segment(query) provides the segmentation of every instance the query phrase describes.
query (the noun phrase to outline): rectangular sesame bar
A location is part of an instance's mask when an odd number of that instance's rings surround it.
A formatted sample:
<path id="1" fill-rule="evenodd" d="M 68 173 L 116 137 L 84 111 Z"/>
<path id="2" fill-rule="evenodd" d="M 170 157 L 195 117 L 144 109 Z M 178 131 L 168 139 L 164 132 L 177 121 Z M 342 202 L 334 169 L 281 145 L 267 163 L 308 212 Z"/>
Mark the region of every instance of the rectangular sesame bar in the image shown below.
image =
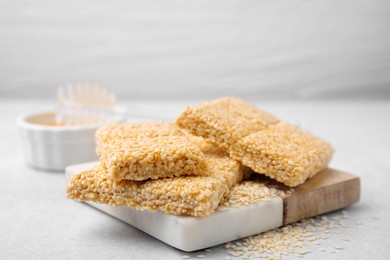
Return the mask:
<path id="1" fill-rule="evenodd" d="M 187 135 L 174 124 L 165 122 L 146 122 L 148 123 L 125 124 L 115 124 L 102 127 L 96 133 L 97 153 L 101 162 L 106 166 L 111 179 L 120 180 L 124 179 L 142 181 L 140 180 L 154 179 L 187 175 L 205 175 L 207 170 L 207 165 L 203 154 L 199 147 L 189 141 Z"/>
<path id="2" fill-rule="evenodd" d="M 239 157 L 243 164 L 251 168 L 258 173 L 264 173 L 271 178 L 275 179 L 291 187 L 304 183 L 307 178 L 310 178 L 322 170 L 326 168 L 333 154 L 333 149 L 328 143 L 307 132 L 300 129 L 286 122 L 280 122 L 269 126 L 265 129 L 247 136 L 239 141 L 239 145 L 242 149 L 236 153 L 234 157 Z"/>
<path id="3" fill-rule="evenodd" d="M 297 186 L 320 171 L 326 168 L 333 154 L 333 149 L 330 144 L 288 123 L 281 121 L 265 112 L 242 100 L 235 98 L 223 98 L 194 107 L 189 107 L 175 120 L 178 126 L 187 130 L 191 133 L 202 137 L 207 141 L 227 151 L 231 157 L 258 173 L 266 175 L 291 187 Z"/>
<path id="4" fill-rule="evenodd" d="M 73 177 L 67 187 L 67 198 L 83 201 L 89 201 L 116 206 L 127 206 L 139 210 L 162 211 L 168 213 L 177 215 L 204 216 L 211 214 L 229 193 L 229 191 L 234 185 L 242 180 L 242 172 L 241 165 L 227 156 L 220 153 L 212 153 L 206 152 L 205 155 L 208 166 L 207 176 L 185 176 L 143 181 L 122 180 L 120 181 L 112 180 L 105 165 L 101 164 L 95 168 L 83 172 Z"/>
<path id="5" fill-rule="evenodd" d="M 223 98 L 213 101 L 204 103 L 196 107 L 189 106 L 176 120 L 176 124 L 180 127 L 185 129 L 194 135 L 203 137 L 207 141 L 228 152 L 235 144 L 238 140 L 252 133 L 257 132 L 267 127 L 268 125 L 273 124 L 279 121 L 277 118 L 259 109 L 251 104 L 236 98 Z"/>

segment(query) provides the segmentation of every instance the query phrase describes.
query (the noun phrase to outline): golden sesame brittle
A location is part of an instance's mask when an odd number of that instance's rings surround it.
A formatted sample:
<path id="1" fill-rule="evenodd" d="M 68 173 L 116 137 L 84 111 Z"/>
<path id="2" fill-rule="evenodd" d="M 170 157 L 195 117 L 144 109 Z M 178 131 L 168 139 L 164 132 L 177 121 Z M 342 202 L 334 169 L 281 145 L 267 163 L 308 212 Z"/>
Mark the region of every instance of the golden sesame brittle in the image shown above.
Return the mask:
<path id="1" fill-rule="evenodd" d="M 190 142 L 187 135 L 182 132 L 178 127 L 173 124 L 164 122 L 147 122 L 149 123 L 125 124 L 115 124 L 106 126 L 99 129 L 96 134 L 97 152 L 101 162 L 105 165 L 112 179 L 119 180 L 127 179 L 140 181 L 142 180 L 181 176 L 184 175 L 205 175 L 207 171 L 207 166 L 204 155 L 198 146 Z"/>
<path id="2" fill-rule="evenodd" d="M 279 121 L 277 118 L 265 112 L 258 109 L 254 106 L 246 102 L 236 98 L 224 98 L 202 104 L 196 107 L 187 107 L 185 111 L 180 115 L 176 122 L 178 126 L 187 130 L 194 135 L 200 136 L 206 139 L 206 141 L 226 150 L 228 150 L 234 145 L 236 141 L 252 133 L 254 133 L 264 129 L 269 125 Z"/>
<path id="3" fill-rule="evenodd" d="M 318 138 L 311 134 L 278 119 L 248 103 L 236 98 L 223 98 L 194 107 L 189 107 L 175 120 L 178 126 L 187 130 L 191 133 L 202 137 L 207 141 L 228 152 L 232 158 L 251 168 L 257 173 L 264 174 L 291 187 L 297 186 L 320 171 L 326 168 L 333 154 L 333 149 L 330 144 Z"/>
<path id="4" fill-rule="evenodd" d="M 220 153 L 211 153 L 205 152 L 206 163 L 209 165 L 209 171 L 203 176 L 185 176 L 144 181 L 140 181 L 124 180 L 118 181 L 111 179 L 107 168 L 102 164 L 92 169 L 83 172 L 73 177 L 67 187 L 67 192 L 68 198 L 83 201 L 89 201 L 116 206 L 127 206 L 139 210 L 162 211 L 167 213 L 179 215 L 202 216 L 206 216 L 213 212 L 229 193 L 230 189 L 234 185 L 242 180 L 242 169 L 239 163 Z"/>

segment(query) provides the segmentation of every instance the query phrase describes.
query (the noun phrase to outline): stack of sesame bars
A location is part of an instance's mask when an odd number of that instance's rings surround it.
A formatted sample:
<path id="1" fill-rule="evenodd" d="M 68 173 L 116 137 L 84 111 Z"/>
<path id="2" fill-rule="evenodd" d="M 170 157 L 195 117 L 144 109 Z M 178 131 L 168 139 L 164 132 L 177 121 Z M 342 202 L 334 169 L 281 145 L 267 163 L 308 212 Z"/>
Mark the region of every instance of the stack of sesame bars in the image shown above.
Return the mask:
<path id="1" fill-rule="evenodd" d="M 275 117 L 240 99 L 230 97 L 219 99 L 193 107 L 188 107 L 177 119 L 175 123 L 155 122 L 128 124 L 115 124 L 102 127 L 96 133 L 97 153 L 101 163 L 94 168 L 84 171 L 73 177 L 67 187 L 67 194 L 69 198 L 81 201 L 91 201 L 116 206 L 126 206 L 139 210 L 161 211 L 175 215 L 206 216 L 214 212 L 219 205 L 226 204 L 231 190 L 253 173 L 265 175 L 290 187 L 297 186 L 327 167 L 333 153 L 331 145 L 313 135 Z"/>

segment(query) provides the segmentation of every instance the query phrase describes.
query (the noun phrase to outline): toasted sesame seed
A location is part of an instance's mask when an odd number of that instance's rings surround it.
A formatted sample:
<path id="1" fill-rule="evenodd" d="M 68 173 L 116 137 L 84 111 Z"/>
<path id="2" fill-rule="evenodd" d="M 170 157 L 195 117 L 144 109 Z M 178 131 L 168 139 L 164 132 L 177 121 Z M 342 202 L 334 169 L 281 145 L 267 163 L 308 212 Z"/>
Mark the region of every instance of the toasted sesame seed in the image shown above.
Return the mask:
<path id="1" fill-rule="evenodd" d="M 236 255 L 236 252 L 232 250 L 229 250 L 227 253 L 234 256 Z"/>
<path id="2" fill-rule="evenodd" d="M 335 253 L 337 252 L 333 249 L 342 250 L 342 247 L 338 245 L 328 251 L 323 248 L 317 246 L 321 245 L 320 241 L 328 239 L 328 236 L 324 234 L 331 229 L 333 229 L 340 220 L 339 218 L 328 218 L 325 216 L 320 217 L 315 217 L 307 219 L 259 234 L 248 237 L 234 243 L 234 245 L 227 243 L 224 247 L 231 247 L 234 251 L 234 256 L 242 257 L 244 260 L 248 256 L 252 256 L 260 258 L 276 259 L 280 259 L 282 255 L 294 255 L 297 257 L 301 258 L 310 252 L 306 245 L 312 245 L 317 247 L 319 251 L 324 252 Z"/>
<path id="3" fill-rule="evenodd" d="M 197 258 L 205 258 L 205 255 L 197 255 Z"/>
<path id="4" fill-rule="evenodd" d="M 175 124 L 164 122 L 149 122 L 145 123 L 125 124 L 113 124 L 102 127 L 96 131 L 96 150 L 101 162 L 104 163 L 109 171 L 110 178 L 119 181 L 124 179 L 137 181 L 170 177 L 175 177 L 183 175 L 199 175 L 204 176 L 207 172 L 207 165 L 205 161 L 204 155 L 199 147 L 190 140 L 185 133 L 178 128 Z"/>
<path id="5" fill-rule="evenodd" d="M 228 195 L 230 190 L 234 185 L 242 180 L 243 176 L 242 166 L 222 152 L 205 146 L 206 147 L 201 149 L 208 169 L 204 176 L 178 176 L 174 178 L 168 178 L 156 179 L 140 182 L 142 181 L 125 180 L 119 181 L 111 179 L 110 171 L 104 163 L 92 169 L 87 170 L 73 177 L 67 188 L 67 192 L 68 198 L 84 201 L 92 201 L 104 204 L 119 206 L 126 206 L 140 210 L 161 211 L 172 214 L 178 215 L 205 216 L 210 214 L 215 211 L 219 204 L 223 202 Z M 171 203 L 167 203 L 167 194 L 170 194 L 169 199 Z"/>
<path id="6" fill-rule="evenodd" d="M 207 141 L 227 151 L 232 158 L 242 162 L 256 172 L 263 173 L 268 176 L 291 187 L 296 186 L 304 182 L 307 178 L 312 177 L 322 169 L 325 169 L 333 154 L 333 149 L 330 144 L 315 136 L 275 117 L 245 101 L 235 98 L 223 98 L 192 107 L 188 107 L 176 120 L 176 124 L 195 135 L 203 137 Z"/>
<path id="7" fill-rule="evenodd" d="M 182 259 L 190 259 L 190 256 L 186 255 L 182 256 Z"/>
<path id="8" fill-rule="evenodd" d="M 223 209 L 231 207 L 239 207 L 251 204 L 260 203 L 258 202 L 268 201 L 273 198 L 281 197 L 281 191 L 275 188 L 266 186 L 264 183 L 258 182 L 255 180 L 246 180 L 241 183 L 236 185 L 231 189 L 229 194 L 224 202 L 219 206 L 217 210 L 221 207 Z"/>

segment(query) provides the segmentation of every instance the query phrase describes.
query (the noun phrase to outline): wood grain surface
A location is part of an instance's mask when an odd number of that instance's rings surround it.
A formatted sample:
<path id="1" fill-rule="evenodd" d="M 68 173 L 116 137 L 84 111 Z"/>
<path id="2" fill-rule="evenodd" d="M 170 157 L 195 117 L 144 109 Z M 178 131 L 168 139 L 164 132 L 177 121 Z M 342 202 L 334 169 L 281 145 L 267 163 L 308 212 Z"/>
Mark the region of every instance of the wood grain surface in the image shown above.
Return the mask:
<path id="1" fill-rule="evenodd" d="M 359 201 L 360 197 L 360 178 L 357 176 L 337 170 L 329 168 L 319 173 L 314 177 L 305 182 L 305 183 L 294 188 L 294 192 L 291 195 L 284 199 L 283 224 L 292 223 L 307 218 L 346 207 Z"/>

